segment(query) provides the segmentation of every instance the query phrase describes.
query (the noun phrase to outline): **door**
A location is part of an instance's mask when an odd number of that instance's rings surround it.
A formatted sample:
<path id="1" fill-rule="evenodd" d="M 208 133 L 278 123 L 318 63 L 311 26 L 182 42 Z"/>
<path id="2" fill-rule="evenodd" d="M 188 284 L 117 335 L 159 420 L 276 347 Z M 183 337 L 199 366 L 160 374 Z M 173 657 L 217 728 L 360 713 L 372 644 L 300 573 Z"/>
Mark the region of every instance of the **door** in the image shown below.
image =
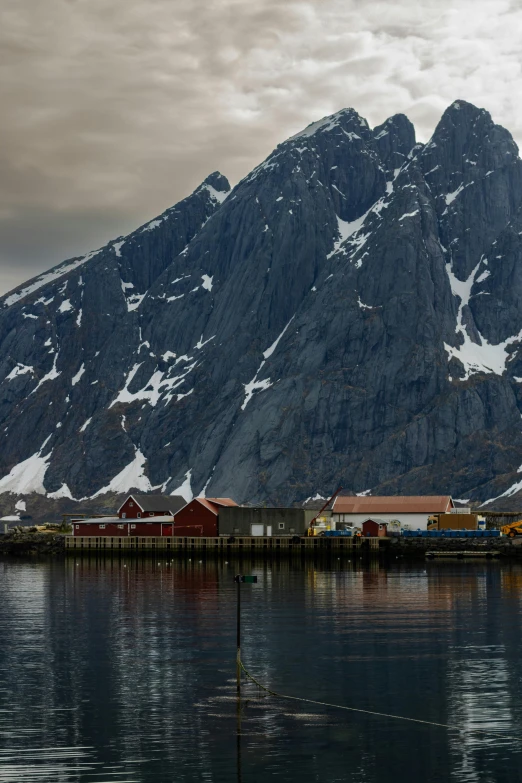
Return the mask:
<path id="1" fill-rule="evenodd" d="M 251 536 L 263 536 L 264 532 L 264 526 L 261 524 L 252 524 L 251 527 Z"/>
<path id="2" fill-rule="evenodd" d="M 267 530 L 266 535 L 268 536 L 272 536 L 272 527 L 271 525 L 267 525 Z"/>

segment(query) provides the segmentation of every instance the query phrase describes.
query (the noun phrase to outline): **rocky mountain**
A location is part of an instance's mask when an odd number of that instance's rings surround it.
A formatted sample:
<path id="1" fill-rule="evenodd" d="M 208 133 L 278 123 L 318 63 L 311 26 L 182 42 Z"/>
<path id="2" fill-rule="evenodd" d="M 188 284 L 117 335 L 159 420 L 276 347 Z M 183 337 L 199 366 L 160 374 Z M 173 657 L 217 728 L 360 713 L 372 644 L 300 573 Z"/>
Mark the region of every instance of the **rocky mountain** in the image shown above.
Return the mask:
<path id="1" fill-rule="evenodd" d="M 453 494 L 457 498 L 509 507 L 522 484 L 522 164 L 510 132 L 494 124 L 488 112 L 459 100 L 446 110 L 428 144 L 416 144 L 414 128 L 404 115 L 395 115 L 374 130 L 351 108 L 315 123 L 283 144 L 231 191 L 224 176 L 215 172 L 190 196 L 148 224 L 86 256 L 67 261 L 0 299 L 0 432 L 0 493 L 47 495 L 50 499 L 94 499 L 131 490 L 232 496 L 239 502 L 289 504 L 317 494 L 328 496 L 340 483 L 348 492 Z"/>

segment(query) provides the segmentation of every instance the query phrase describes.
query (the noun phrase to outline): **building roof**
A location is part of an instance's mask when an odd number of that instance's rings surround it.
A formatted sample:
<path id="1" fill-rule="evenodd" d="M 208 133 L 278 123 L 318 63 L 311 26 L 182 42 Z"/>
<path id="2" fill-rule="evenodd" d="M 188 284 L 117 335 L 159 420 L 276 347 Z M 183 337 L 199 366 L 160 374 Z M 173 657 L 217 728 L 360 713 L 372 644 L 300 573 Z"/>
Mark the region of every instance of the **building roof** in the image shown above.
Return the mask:
<path id="1" fill-rule="evenodd" d="M 135 519 L 131 518 L 123 519 L 119 517 L 97 517 L 82 519 L 72 519 L 70 523 L 77 524 L 119 524 L 123 525 L 130 524 L 142 524 L 147 523 L 151 524 L 161 522 L 168 522 L 172 523 L 174 519 L 173 515 L 160 515 L 162 516 L 148 517 Z"/>
<path id="2" fill-rule="evenodd" d="M 116 516 L 112 516 L 110 517 L 98 517 L 75 519 L 71 519 L 71 524 L 121 524 L 125 521 Z"/>
<path id="3" fill-rule="evenodd" d="M 364 520 L 362 524 L 367 523 L 365 522 L 371 521 L 378 524 L 384 525 L 388 526 L 389 522 L 388 520 L 384 520 L 380 518 L 372 516 L 371 516 Z"/>
<path id="4" fill-rule="evenodd" d="M 133 494 L 128 496 L 122 506 L 118 509 L 118 513 L 131 497 L 144 512 L 170 511 L 173 514 L 180 510 L 186 504 L 186 500 L 182 496 L 153 494 L 141 495 Z"/>
<path id="5" fill-rule="evenodd" d="M 198 502 L 209 510 L 217 516 L 219 512 L 219 507 L 227 506 L 228 507 L 236 507 L 237 503 L 233 500 L 229 498 L 211 498 L 195 497 L 192 502 Z"/>
<path id="6" fill-rule="evenodd" d="M 333 505 L 333 513 L 363 514 L 380 513 L 426 513 L 430 514 L 443 512 L 452 507 L 453 503 L 451 496 L 368 496 L 364 497 L 338 496 Z"/>

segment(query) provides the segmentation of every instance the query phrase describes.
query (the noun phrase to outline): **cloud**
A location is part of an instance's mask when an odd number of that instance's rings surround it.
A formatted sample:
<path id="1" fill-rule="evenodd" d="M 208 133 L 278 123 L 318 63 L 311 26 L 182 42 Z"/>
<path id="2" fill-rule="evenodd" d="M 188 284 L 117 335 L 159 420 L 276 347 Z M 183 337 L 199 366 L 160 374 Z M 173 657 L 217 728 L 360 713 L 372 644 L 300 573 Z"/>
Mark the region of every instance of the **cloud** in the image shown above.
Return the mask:
<path id="1" fill-rule="evenodd" d="M 0 8 L 0 103 L 2 110 L 0 133 L 0 289 L 4 290 L 72 254 L 80 253 L 138 225 L 187 195 L 211 170 L 220 169 L 234 182 L 241 178 L 280 142 L 317 118 L 351 105 L 374 125 L 400 110 L 415 122 L 420 140 L 428 138 L 445 107 L 459 97 L 483 106 L 518 139 L 522 139 L 522 112 L 520 108 L 522 3 L 518 0 L 385 0 L 212 0 L 33 0 L 4 0 Z"/>

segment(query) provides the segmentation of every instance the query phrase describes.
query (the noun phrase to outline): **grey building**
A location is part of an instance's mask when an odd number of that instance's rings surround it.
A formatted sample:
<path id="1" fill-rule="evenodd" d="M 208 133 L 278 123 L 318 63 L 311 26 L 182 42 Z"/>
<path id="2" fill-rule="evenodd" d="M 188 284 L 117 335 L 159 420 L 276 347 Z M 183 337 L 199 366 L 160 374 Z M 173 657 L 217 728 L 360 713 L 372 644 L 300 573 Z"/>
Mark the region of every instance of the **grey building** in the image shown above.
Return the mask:
<path id="1" fill-rule="evenodd" d="M 281 536 L 306 535 L 309 524 L 318 512 L 312 509 L 288 508 L 252 508 L 238 506 L 240 507 L 224 507 L 219 509 L 219 535 L 234 536 Z"/>

